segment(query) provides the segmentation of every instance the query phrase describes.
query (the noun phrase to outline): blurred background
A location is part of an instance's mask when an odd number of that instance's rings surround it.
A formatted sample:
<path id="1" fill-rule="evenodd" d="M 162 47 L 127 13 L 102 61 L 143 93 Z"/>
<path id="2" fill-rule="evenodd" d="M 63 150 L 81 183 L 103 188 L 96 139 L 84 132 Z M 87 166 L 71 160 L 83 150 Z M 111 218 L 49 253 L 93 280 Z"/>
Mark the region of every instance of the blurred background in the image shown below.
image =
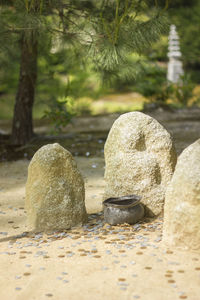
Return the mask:
<path id="1" fill-rule="evenodd" d="M 130 64 L 135 64 L 134 76 L 122 76 L 126 72 L 123 67 L 120 74 L 111 80 L 103 79 L 99 71 L 92 60 L 86 63 L 77 55 L 77 51 L 67 46 L 67 42 L 61 44 L 55 33 L 51 38 L 47 36 L 40 42 L 38 54 L 38 72 L 33 116 L 35 127 L 39 126 L 37 132 L 43 134 L 56 134 L 78 132 L 73 126 L 79 123 L 79 131 L 87 132 L 96 130 L 96 144 L 101 146 L 98 151 L 103 152 L 102 145 L 108 130 L 116 116 L 111 117 L 108 126 L 104 129 L 105 116 L 136 110 L 151 112 L 157 110 L 158 117 L 161 111 L 172 112 L 178 109 L 186 109 L 198 109 L 200 103 L 200 0 L 172 0 L 165 14 L 168 22 L 164 34 L 150 47 L 146 47 L 138 54 L 134 52 L 129 55 Z M 7 49 L 0 52 L 0 126 L 2 135 L 10 132 L 19 77 L 20 59 L 20 49 L 8 40 Z M 175 24 L 180 40 L 181 60 L 183 64 L 184 73 L 180 83 L 167 82 L 168 48 L 168 39 L 170 24 Z M 92 155 L 97 150 L 86 149 L 93 137 L 83 136 L 85 147 L 71 146 L 75 144 L 70 140 L 68 145 L 73 153 Z M 166 1 L 156 1 L 158 6 L 163 7 Z M 83 122 L 81 118 L 91 118 L 85 122 L 85 127 L 83 131 Z M 97 116 L 100 116 L 98 129 L 95 124 Z M 2 158 L 6 157 L 5 150 Z M 80 121 L 73 121 L 80 117 Z M 42 144 L 38 141 L 37 146 Z M 79 150 L 83 147 L 83 151 Z"/>

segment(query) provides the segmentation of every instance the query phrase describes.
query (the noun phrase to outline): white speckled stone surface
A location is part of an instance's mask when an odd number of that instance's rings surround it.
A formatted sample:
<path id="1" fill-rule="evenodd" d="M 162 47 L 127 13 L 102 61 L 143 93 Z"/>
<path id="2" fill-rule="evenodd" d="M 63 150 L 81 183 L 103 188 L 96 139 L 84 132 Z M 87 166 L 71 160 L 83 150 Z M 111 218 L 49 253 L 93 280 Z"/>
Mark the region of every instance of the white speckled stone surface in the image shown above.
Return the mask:
<path id="1" fill-rule="evenodd" d="M 36 230 L 53 230 L 66 229 L 83 222 L 87 219 L 87 216 L 85 206 L 85 192 L 83 179 L 70 152 L 65 149 L 57 143 L 44 146 L 37 151 L 31 161 L 28 170 L 28 177 L 26 185 L 26 207 L 29 225 Z"/>
<path id="2" fill-rule="evenodd" d="M 200 139 L 199 139 L 183 151 L 179 157 L 171 182 L 166 191 L 166 200 L 164 208 L 164 219 L 163 240 L 170 245 L 178 246 L 195 250 L 200 249 Z"/>
<path id="3" fill-rule="evenodd" d="M 161 124 L 151 117 L 139 112 L 131 112 L 122 115 L 115 121 L 109 133 L 105 146 L 105 164 L 106 162 L 105 176 L 106 186 L 104 195 L 104 199 L 111 197 L 122 196 L 130 194 L 142 195 L 142 202 L 145 206 L 146 214 L 150 216 L 157 215 L 161 212 L 163 208 L 166 188 L 170 181 L 176 164 L 176 153 L 169 133 L 165 130 Z"/>

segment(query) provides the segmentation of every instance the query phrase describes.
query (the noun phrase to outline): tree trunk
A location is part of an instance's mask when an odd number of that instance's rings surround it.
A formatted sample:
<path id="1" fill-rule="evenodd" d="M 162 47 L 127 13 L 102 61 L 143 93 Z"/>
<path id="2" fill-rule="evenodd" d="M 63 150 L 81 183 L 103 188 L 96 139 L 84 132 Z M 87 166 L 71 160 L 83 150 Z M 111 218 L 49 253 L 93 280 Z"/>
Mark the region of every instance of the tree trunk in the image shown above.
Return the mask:
<path id="1" fill-rule="evenodd" d="M 35 90 L 37 75 L 37 39 L 36 34 L 33 30 L 27 37 L 24 32 L 20 41 L 21 51 L 21 59 L 19 80 L 18 89 L 16 97 L 13 120 L 12 129 L 11 140 L 11 144 L 18 145 L 23 145 L 30 141 L 33 136 L 33 127 L 32 112 L 34 100 Z"/>

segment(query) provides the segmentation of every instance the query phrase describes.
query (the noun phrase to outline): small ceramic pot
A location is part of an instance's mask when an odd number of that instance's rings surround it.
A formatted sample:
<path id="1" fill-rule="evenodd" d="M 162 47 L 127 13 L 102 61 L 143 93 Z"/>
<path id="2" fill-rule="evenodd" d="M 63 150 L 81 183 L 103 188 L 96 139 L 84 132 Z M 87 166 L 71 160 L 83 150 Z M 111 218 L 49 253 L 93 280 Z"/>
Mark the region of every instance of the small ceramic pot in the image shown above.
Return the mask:
<path id="1" fill-rule="evenodd" d="M 104 212 L 104 216 L 105 222 L 106 222 L 112 225 L 123 224 L 123 223 L 134 224 L 141 219 L 144 215 L 144 208 L 142 204 L 140 203 L 141 197 L 136 195 L 127 195 L 129 196 L 125 196 L 116 198 L 112 198 L 106 199 L 103 203 Z"/>

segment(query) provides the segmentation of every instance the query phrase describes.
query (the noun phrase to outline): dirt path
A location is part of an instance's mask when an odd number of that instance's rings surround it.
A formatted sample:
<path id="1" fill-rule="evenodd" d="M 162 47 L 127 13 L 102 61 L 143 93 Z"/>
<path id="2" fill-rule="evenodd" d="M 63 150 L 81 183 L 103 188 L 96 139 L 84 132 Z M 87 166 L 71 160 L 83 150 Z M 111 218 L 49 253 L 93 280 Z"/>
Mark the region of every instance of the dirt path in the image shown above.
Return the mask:
<path id="1" fill-rule="evenodd" d="M 92 116 L 75 118 L 72 123 L 65 127 L 63 134 L 56 135 L 48 134 L 52 124 L 48 122 L 44 122 L 44 120 L 35 122 L 35 132 L 39 135 L 24 147 L 12 147 L 1 143 L 3 136 L 1 135 L 1 131 L 8 133 L 10 132 L 10 122 L 0 121 L 0 157 L 0 161 L 22 159 L 25 157 L 30 159 L 39 148 L 45 144 L 57 142 L 70 151 L 75 156 L 104 157 L 103 148 L 109 131 L 113 123 L 119 116 L 119 114 L 108 114 L 110 115 Z M 159 121 L 170 133 L 174 141 L 177 152 L 180 155 L 181 151 L 200 137 L 199 131 L 200 125 L 200 109 L 196 108 L 192 108 L 190 109 L 184 109 L 171 112 L 158 109 L 148 113 L 150 115 Z"/>
<path id="2" fill-rule="evenodd" d="M 41 300 L 46 299 L 69 300 L 119 300 L 123 299 L 160 300 L 174 300 L 182 299 L 199 300 L 200 274 L 200 253 L 166 248 L 161 241 L 163 219 L 160 217 L 154 220 L 146 220 L 141 224 L 137 224 L 133 226 L 118 226 L 112 227 L 104 223 L 100 212 L 104 185 L 103 177 L 104 169 L 104 162 L 102 158 L 88 158 L 78 157 L 77 162 L 85 180 L 86 190 L 86 205 L 89 216 L 89 222 L 82 228 L 77 228 L 67 232 L 46 234 L 29 234 L 26 238 L 20 235 L 28 229 L 25 224 L 26 216 L 24 208 L 24 196 L 28 162 L 26 159 L 15 162 L 5 162 L 0 164 L 0 267 L 1 271 L 0 278 L 0 300 Z"/>

